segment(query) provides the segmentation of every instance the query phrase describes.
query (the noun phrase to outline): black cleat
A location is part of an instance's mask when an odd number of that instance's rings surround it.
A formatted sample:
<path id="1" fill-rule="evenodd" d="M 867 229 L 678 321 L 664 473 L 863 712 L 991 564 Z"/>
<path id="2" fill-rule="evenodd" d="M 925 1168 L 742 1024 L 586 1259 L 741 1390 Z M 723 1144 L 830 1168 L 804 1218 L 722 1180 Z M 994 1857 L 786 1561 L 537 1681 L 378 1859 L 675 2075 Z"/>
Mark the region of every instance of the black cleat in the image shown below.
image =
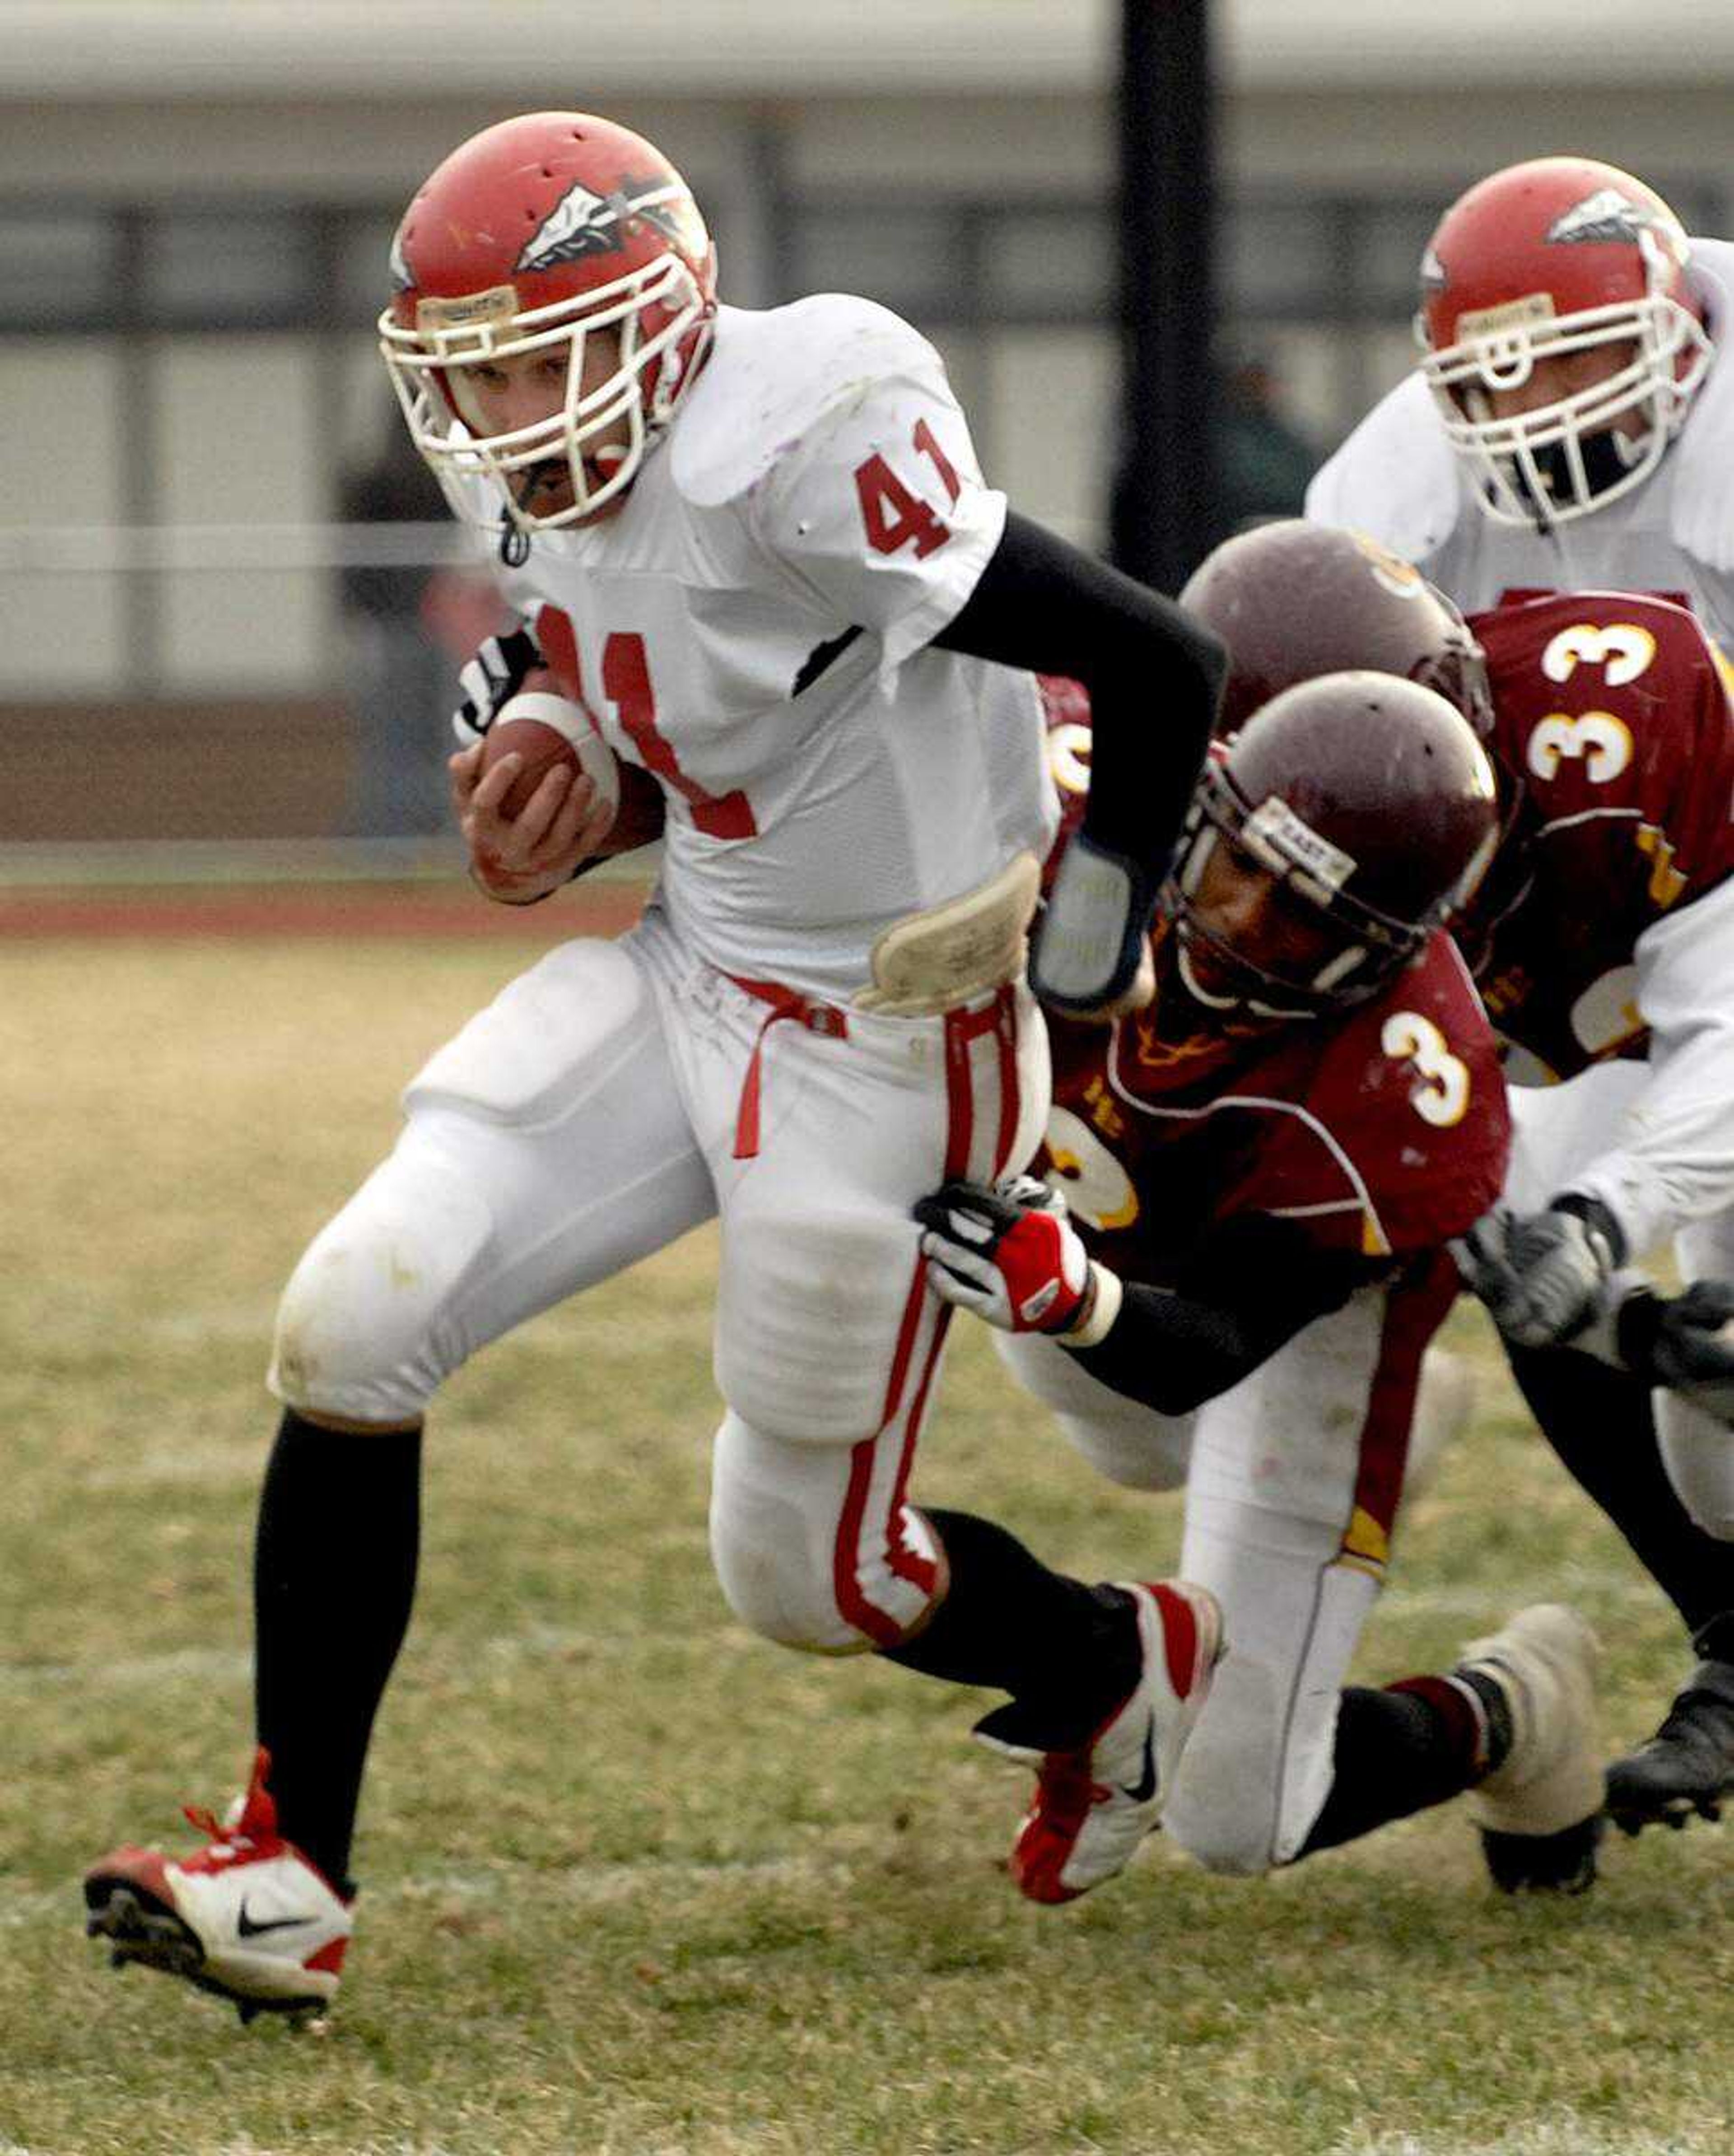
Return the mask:
<path id="1" fill-rule="evenodd" d="M 1694 1815 L 1712 1822 L 1720 1819 L 1721 1800 L 1734 1792 L 1734 1663 L 1711 1661 L 1700 1663 L 1685 1688 L 1678 1694 L 1655 1735 L 1632 1753 L 1613 1763 L 1607 1773 L 1607 1808 L 1614 1822 L 1629 1835 L 1636 1835 L 1645 1825 L 1664 1824 L 1677 1830 Z"/>
<path id="2" fill-rule="evenodd" d="M 110 1940 L 110 1965 L 116 1969 L 142 1964 L 172 1974 L 192 1976 L 203 1960 L 196 1936 L 167 1905 L 141 1887 L 114 1881 L 105 1890 L 86 1889 L 86 1936 Z"/>
<path id="3" fill-rule="evenodd" d="M 1484 1858 L 1494 1885 L 1503 1892 L 1540 1892 L 1573 1896 L 1588 1892 L 1597 1878 L 1597 1853 L 1605 1820 L 1598 1814 L 1550 1835 L 1502 1833 L 1483 1827 L 1480 1830 Z"/>

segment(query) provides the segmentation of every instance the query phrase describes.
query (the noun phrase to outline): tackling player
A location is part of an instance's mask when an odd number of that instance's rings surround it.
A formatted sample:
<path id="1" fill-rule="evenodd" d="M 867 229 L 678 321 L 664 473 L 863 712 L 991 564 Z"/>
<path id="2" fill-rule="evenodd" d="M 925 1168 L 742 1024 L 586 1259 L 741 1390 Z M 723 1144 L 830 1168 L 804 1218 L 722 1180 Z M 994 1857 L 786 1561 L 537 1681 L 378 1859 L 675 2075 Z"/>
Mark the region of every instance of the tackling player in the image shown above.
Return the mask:
<path id="1" fill-rule="evenodd" d="M 1307 515 L 1368 531 L 1411 560 L 1464 607 L 1484 609 L 1530 590 L 1636 589 L 1683 598 L 1718 637 L 1734 635 L 1734 362 L 1726 355 L 1734 311 L 1734 245 L 1685 235 L 1665 202 L 1630 175 L 1590 160 L 1557 157 L 1516 166 L 1483 180 L 1444 214 L 1421 264 L 1421 368 L 1375 408 L 1314 480 Z M 1610 1769 L 1610 1804 L 1627 1825 L 1713 1811 L 1734 1783 L 1734 1558 L 1721 1502 L 1678 1491 L 1679 1444 L 1660 1445 L 1647 1386 L 1613 1387 L 1589 1364 L 1538 1358 L 1548 1321 L 1522 1316 L 1513 1368 L 1542 1430 L 1570 1471 L 1610 1516 L 1686 1620 L 1700 1663 L 1650 1743 Z M 1712 984 L 1700 1021 L 1670 1006 L 1670 980 L 1689 944 L 1710 958 L 1717 906 L 1695 903 L 1664 932 L 1654 901 L 1647 921 L 1624 884 L 1594 879 L 1567 892 L 1554 881 L 1554 921 L 1574 941 L 1586 921 L 1601 924 L 1611 993 L 1621 968 L 1640 968 L 1647 1018 L 1659 1020 L 1649 1067 L 1660 1092 L 1639 1103 L 1629 1091 L 1642 1067 L 1591 1076 L 1521 1109 L 1520 1152 L 1552 1124 L 1562 1176 L 1637 1135 L 1665 1197 L 1659 1209 L 1647 1199 L 1593 1248 L 1544 1205 L 1526 1240 L 1572 1239 L 1552 1262 L 1571 1268 L 1692 1218 L 1697 1262 L 1726 1275 L 1734 1228 L 1711 1228 L 1734 1194 L 1734 1132 L 1706 1124 L 1701 1102 L 1672 1122 L 1682 1027 L 1697 1030 L 1701 1054 L 1728 1019 L 1725 992 Z M 1642 747 L 1620 774 L 1608 774 L 1608 757 L 1579 758 L 1564 776 L 1591 778 L 1585 808 L 1635 834 Z M 1567 1058 L 1643 1055 L 1641 1039 L 1615 1052 L 1606 1042 L 1619 1013 L 1597 1009 Z M 1696 896 L 1703 900 L 1716 875 L 1703 846 L 1683 857 Z M 1627 686 L 1626 704 L 1654 713 L 1655 670 Z M 1593 663 L 1577 680 L 1622 685 Z M 1555 833 L 1547 855 L 1562 860 L 1574 849 Z"/>
<path id="2" fill-rule="evenodd" d="M 663 788 L 666 858 L 657 896 L 625 938 L 559 946 L 436 1054 L 410 1086 L 398 1147 L 307 1251 L 283 1298 L 269 1381 L 285 1409 L 262 1496 L 256 1561 L 258 1763 L 239 1815 L 186 1860 L 126 1846 L 88 1876 L 89 1923 L 119 1950 L 258 2010 L 317 2005 L 335 1994 L 351 1929 L 350 1844 L 369 1732 L 408 1621 L 415 1578 L 422 1418 L 438 1386 L 466 1357 L 525 1319 L 720 1214 L 723 1231 L 714 1363 L 726 1409 L 715 1443 L 711 1547 L 725 1594 L 743 1623 L 774 1641 L 829 1654 L 870 1650 L 1118 1728 L 1121 1747 L 1171 1771 L 1209 1679 L 1216 1620 L 1208 1595 L 1178 1586 L 1095 1589 L 1050 1574 L 989 1523 L 917 1510 L 907 1490 L 948 1312 L 927 1289 L 911 1205 L 947 1174 L 992 1178 L 1029 1158 L 1047 1108 L 1046 1039 L 1023 978 L 1023 946 L 1055 814 L 1033 669 L 1082 676 L 1096 701 L 1100 787 L 1046 915 L 1040 985 L 1066 1005 L 1112 1004 L 1141 962 L 1148 899 L 1189 800 L 1224 670 L 1219 647 L 1177 609 L 1014 515 L 986 484 L 936 354 L 909 326 L 869 301 L 827 295 L 760 314 L 718 305 L 705 226 L 680 176 L 649 142 L 602 119 L 551 111 L 489 127 L 437 168 L 400 225 L 382 345 L 412 434 L 462 515 L 498 542 L 502 589 L 526 625 L 471 675 L 478 732 L 542 669 L 580 719 Z M 589 780 L 551 770 L 515 819 L 502 809 L 520 767 L 475 745 L 453 767 L 473 875 L 491 897 L 516 905 L 548 897 L 593 857 L 606 824 Z"/>
<path id="3" fill-rule="evenodd" d="M 1060 1026 L 1044 1165 L 1064 1208 L 1027 1178 L 993 1193 L 956 1184 L 920 1206 L 935 1288 L 1001 1327 L 1003 1358 L 1093 1466 L 1133 1487 L 1187 1486 L 1184 1568 L 1218 1596 L 1229 1645 L 1164 1814 L 1167 1831 L 1213 1870 L 1260 1872 L 1471 1789 L 1496 1877 L 1588 1884 L 1603 1793 L 1593 1722 L 1594 1638 L 1576 1614 L 1554 1605 L 1526 1610 L 1451 1670 L 1378 1690 L 1343 1687 L 1350 1658 L 1386 1572 L 1422 1352 L 1459 1289 L 1446 1245 L 1491 1204 L 1504 1176 L 1509 1129 L 1494 1040 L 1445 923 L 1473 889 L 1498 839 L 1494 774 L 1470 726 L 1437 690 L 1388 672 L 1325 675 L 1261 704 L 1208 765 L 1155 927 L 1157 998 L 1113 1027 Z M 1110 1876 L 1087 1840 L 1110 1785 L 1086 1758 L 1052 1752 L 1013 1707 L 989 1716 L 982 1733 L 1039 1760 L 1036 1797 L 1013 1849 L 1013 1873 L 1032 1899 L 1065 1901 Z M 1403 673 L 1468 689 L 1468 639 L 1416 580 L 1400 598 L 1376 551 L 1321 550 L 1332 572 L 1303 594 L 1388 631 L 1384 656 Z M 1237 544 L 1226 575 L 1271 610 L 1290 603 L 1287 555 L 1254 536 Z"/>

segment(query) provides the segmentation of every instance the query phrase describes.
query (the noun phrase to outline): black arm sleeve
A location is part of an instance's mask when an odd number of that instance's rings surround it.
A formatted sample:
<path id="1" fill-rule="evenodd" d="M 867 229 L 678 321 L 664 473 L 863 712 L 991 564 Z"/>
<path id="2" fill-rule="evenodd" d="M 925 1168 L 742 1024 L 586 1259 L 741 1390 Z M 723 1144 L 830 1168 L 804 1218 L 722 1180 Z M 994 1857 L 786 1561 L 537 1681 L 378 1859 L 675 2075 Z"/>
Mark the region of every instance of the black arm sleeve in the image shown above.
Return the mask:
<path id="1" fill-rule="evenodd" d="M 1083 827 L 1099 844 L 1162 875 L 1178 835 L 1213 724 L 1227 667 L 1227 652 L 1217 638 L 1172 602 L 1013 511 L 1002 539 L 963 608 L 933 641 L 944 649 L 1036 672 L 1075 678 L 1089 690 L 1092 712 L 1091 779 Z"/>
<path id="2" fill-rule="evenodd" d="M 1320 1251 L 1294 1223 L 1255 1214 L 1224 1224 L 1193 1255 L 1172 1291 L 1127 1282 L 1119 1317 L 1101 1343 L 1076 1353 L 1077 1362 L 1111 1389 L 1170 1415 L 1185 1413 L 1233 1387 L 1314 1319 L 1341 1306 L 1358 1287 L 1389 1272 L 1392 1261 Z"/>

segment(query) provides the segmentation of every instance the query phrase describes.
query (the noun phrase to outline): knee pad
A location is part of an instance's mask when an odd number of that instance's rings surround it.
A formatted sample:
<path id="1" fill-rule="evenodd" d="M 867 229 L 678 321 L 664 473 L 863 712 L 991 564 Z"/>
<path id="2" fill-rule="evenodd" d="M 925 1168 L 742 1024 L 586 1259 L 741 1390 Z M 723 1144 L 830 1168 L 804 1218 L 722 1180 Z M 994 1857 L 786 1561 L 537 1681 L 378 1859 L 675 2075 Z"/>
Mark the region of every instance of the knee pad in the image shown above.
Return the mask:
<path id="1" fill-rule="evenodd" d="M 1207 1521 L 1191 1520 L 1181 1571 L 1215 1592 L 1223 1608 L 1227 1647 L 1198 1722 L 1183 1756 L 1163 1820 L 1164 1830 L 1205 1869 L 1226 1875 L 1255 1876 L 1290 1862 L 1306 1841 L 1331 1787 L 1339 1696 L 1378 1584 L 1357 1565 L 1328 1562 L 1320 1531 L 1301 1525 L 1287 1554 L 1277 1548 L 1279 1524 L 1254 1509 L 1201 1507 Z"/>
<path id="2" fill-rule="evenodd" d="M 1259 1876 L 1292 1861 L 1319 1813 L 1330 1788 L 1329 1752 L 1290 1758 L 1283 1745 L 1275 1701 L 1265 1688 L 1256 1703 L 1242 1693 L 1236 1710 L 1221 1717 L 1213 1731 L 1206 1726 L 1216 1691 L 1183 1755 L 1172 1800 L 1163 1815 L 1163 1830 L 1189 1856 L 1213 1875 Z M 1226 1664 L 1216 1672 L 1217 1686 L 1230 1674 Z"/>
<path id="3" fill-rule="evenodd" d="M 841 1558 L 845 1538 L 859 1533 L 862 1508 L 851 1505 L 854 1448 L 792 1444 L 756 1430 L 731 1410 L 718 1431 L 715 1445 L 710 1530 L 713 1565 L 728 1604 L 739 1620 L 767 1640 L 808 1652 L 849 1656 L 890 1645 L 925 1612 L 931 1589 L 920 1580 L 900 1574 L 870 1537 L 873 1561 Z M 921 1517 L 903 1508 L 901 1517 L 917 1571 L 933 1559 L 934 1546 Z"/>
<path id="4" fill-rule="evenodd" d="M 1210 1701 L 1184 1753 L 1173 1792 L 1163 1817 L 1163 1830 L 1198 1863 L 1215 1875 L 1248 1876 L 1261 1876 L 1280 1863 L 1280 1747 L 1270 1737 L 1276 1702 L 1268 1697 L 1254 1700 L 1244 1696 L 1248 1686 L 1268 1693 L 1262 1670 L 1241 1671 L 1240 1698 L 1210 1727 L 1219 1688 L 1234 1676 L 1226 1661 L 1216 1674 Z"/>
<path id="5" fill-rule="evenodd" d="M 1653 1395 L 1660 1450 L 1670 1481 L 1696 1526 L 1706 1534 L 1723 1543 L 1734 1543 L 1734 1433 L 1714 1414 L 1669 1391 L 1659 1391 Z"/>
<path id="6" fill-rule="evenodd" d="M 1062 1414 L 1056 1417 L 1057 1426 L 1068 1444 L 1101 1476 L 1123 1487 L 1151 1491 L 1177 1490 L 1186 1483 L 1193 1430 L 1190 1418 L 1168 1418 L 1147 1409 L 1141 1418 L 1084 1418 Z"/>
<path id="7" fill-rule="evenodd" d="M 1170 1837 L 1208 1872 L 1218 1876 L 1259 1877 L 1278 1868 L 1268 1820 L 1229 1813 L 1218 1813 L 1208 1820 L 1201 1815 L 1188 1821 L 1183 1831 L 1177 1828 Z"/>
<path id="8" fill-rule="evenodd" d="M 274 1395 L 291 1409 L 364 1422 L 398 1422 L 418 1417 L 440 1383 L 468 1351 L 449 1317 L 453 1291 L 486 1246 L 493 1224 L 488 1209 L 468 1188 L 423 1150 L 410 1164 L 402 1145 L 311 1243 L 291 1276 L 280 1304 L 268 1384 Z"/>
<path id="9" fill-rule="evenodd" d="M 1719 1541 L 1734 1541 L 1734 1434 L 1714 1414 L 1676 1394 L 1661 1389 L 1652 1395 L 1660 1449 L 1670 1481 L 1697 1527 Z M 1675 1254 L 1681 1278 L 1726 1277 L 1734 1271 L 1734 1209 L 1684 1225 L 1675 1238 Z"/>
<path id="10" fill-rule="evenodd" d="M 1002 1362 L 1027 1393 L 1052 1410 L 1059 1433 L 1097 1473 L 1122 1486 L 1153 1491 L 1180 1488 L 1186 1481 L 1196 1426 L 1195 1414 L 1169 1416 L 1113 1391 L 1080 1365 L 1074 1355 L 1055 1341 L 1035 1335 L 994 1333 L 994 1345 Z"/>

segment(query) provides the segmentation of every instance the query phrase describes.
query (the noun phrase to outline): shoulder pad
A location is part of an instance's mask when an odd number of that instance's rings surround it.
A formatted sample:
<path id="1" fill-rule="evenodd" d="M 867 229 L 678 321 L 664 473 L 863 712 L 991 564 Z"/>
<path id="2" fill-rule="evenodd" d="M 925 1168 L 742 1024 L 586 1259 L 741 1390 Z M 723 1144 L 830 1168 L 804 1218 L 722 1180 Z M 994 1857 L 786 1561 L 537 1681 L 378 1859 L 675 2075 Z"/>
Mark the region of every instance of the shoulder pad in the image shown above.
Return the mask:
<path id="1" fill-rule="evenodd" d="M 1734 466 L 1734 243 L 1691 239 L 1691 280 L 1703 293 L 1717 349 L 1670 456 L 1679 463 L 1673 499 L 1674 537 L 1685 551 L 1707 567 L 1724 574 L 1734 573 L 1734 489 L 1728 485 L 1728 473 Z"/>
<path id="2" fill-rule="evenodd" d="M 1655 672 L 1647 681 L 1634 710 L 1644 715 L 1653 710 L 1657 728 L 1669 715 L 1690 706 L 1680 700 L 1696 679 L 1718 670 L 1716 649 L 1706 626 L 1685 600 L 1658 593 L 1589 588 L 1565 593 L 1512 593 L 1500 605 L 1470 614 L 1468 625 L 1485 650 L 1495 709 L 1503 721 L 1508 707 L 1526 726 L 1536 715 L 1530 704 L 1543 708 L 1559 694 L 1538 669 L 1539 656 L 1554 638 L 1580 625 L 1590 633 L 1618 624 L 1636 625 L 1654 641 Z M 1591 646 L 1576 655 L 1604 661 L 1608 653 Z"/>
<path id="3" fill-rule="evenodd" d="M 1428 388 L 1418 373 L 1411 373 L 1374 407 L 1315 476 L 1306 495 L 1305 513 L 1311 521 L 1360 530 L 1413 563 L 1422 565 L 1448 542 L 1463 509 L 1463 491 L 1454 459 L 1439 423 Z"/>
<path id="4" fill-rule="evenodd" d="M 824 294 L 763 312 L 722 308 L 712 354 L 680 415 L 669 443 L 675 484 L 682 496 L 700 506 L 716 507 L 747 492 L 833 408 L 859 398 L 880 380 L 912 379 L 944 385 L 943 365 L 931 344 L 902 319 L 875 302 L 849 295 Z"/>

